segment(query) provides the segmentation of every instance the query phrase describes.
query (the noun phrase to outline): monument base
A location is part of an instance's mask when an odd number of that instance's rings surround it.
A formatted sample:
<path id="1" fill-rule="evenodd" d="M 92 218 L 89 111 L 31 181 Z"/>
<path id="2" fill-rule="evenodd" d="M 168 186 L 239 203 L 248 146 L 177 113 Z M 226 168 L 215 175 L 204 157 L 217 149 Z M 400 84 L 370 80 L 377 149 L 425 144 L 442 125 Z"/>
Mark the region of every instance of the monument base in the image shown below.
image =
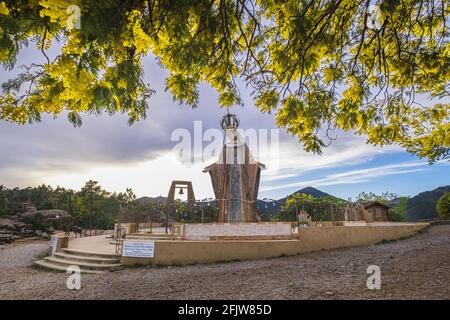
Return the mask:
<path id="1" fill-rule="evenodd" d="M 221 239 L 225 240 L 240 239 L 264 239 L 269 240 L 290 239 L 297 238 L 297 234 L 295 231 L 296 224 L 288 222 L 266 222 L 264 223 L 221 223 L 199 224 L 177 224 L 173 229 L 177 231 L 173 234 L 174 239 L 185 240 L 217 240 Z"/>
<path id="2" fill-rule="evenodd" d="M 379 243 L 385 240 L 393 240 L 412 235 L 429 225 L 425 223 L 390 223 L 362 226 L 316 227 L 299 228 L 298 239 L 292 240 L 212 240 L 205 241 L 169 240 L 155 241 L 154 259 L 122 257 L 120 262 L 125 265 L 186 265 L 200 263 L 208 263 L 269 258 L 293 255 L 322 250 L 356 246 L 365 246 Z"/>

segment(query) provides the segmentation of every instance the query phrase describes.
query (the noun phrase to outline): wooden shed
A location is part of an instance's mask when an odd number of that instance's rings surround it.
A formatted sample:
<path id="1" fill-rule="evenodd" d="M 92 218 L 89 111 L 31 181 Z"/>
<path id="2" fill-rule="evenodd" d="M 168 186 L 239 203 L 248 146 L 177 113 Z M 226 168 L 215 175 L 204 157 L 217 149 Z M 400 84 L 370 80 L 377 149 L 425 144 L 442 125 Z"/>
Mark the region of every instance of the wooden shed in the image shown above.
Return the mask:
<path id="1" fill-rule="evenodd" d="M 388 211 L 390 207 L 389 206 L 378 201 L 369 201 L 367 202 L 363 202 L 361 203 L 366 211 L 368 211 L 372 216 L 373 221 L 389 221 L 389 213 Z"/>

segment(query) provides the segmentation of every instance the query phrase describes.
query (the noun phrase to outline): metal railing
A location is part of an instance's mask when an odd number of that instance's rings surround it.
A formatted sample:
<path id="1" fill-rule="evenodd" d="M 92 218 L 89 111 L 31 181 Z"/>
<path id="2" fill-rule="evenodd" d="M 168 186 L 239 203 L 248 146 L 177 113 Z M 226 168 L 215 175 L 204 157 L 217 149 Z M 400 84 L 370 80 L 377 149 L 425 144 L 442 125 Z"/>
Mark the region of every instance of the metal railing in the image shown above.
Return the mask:
<path id="1" fill-rule="evenodd" d="M 166 231 L 165 225 L 162 223 L 137 223 L 136 228 L 136 233 L 147 234 L 156 233 L 161 234 L 159 233 L 171 233 L 171 229 L 170 225 L 167 229 L 167 232 Z"/>
<path id="2" fill-rule="evenodd" d="M 332 221 L 345 221 L 345 207 L 346 206 L 323 201 L 325 202 L 304 202 L 297 205 L 289 208 L 283 208 L 279 213 L 272 216 L 269 221 L 283 221 L 287 222 L 289 221 L 294 222 L 298 221 L 300 225 L 308 220 L 317 222 Z M 308 219 L 303 219 L 301 212 L 306 212 L 309 217 Z"/>
<path id="3" fill-rule="evenodd" d="M 219 204 L 223 206 L 223 200 L 215 200 L 213 201 L 198 201 L 194 204 L 185 202 L 176 202 L 161 208 L 159 217 L 152 217 L 153 221 L 149 218 L 133 222 L 138 224 L 136 233 L 171 233 L 171 228 L 173 223 L 216 223 L 219 219 Z M 293 205 L 288 208 L 280 208 L 279 204 L 272 206 L 269 202 L 265 208 L 259 204 L 244 201 L 232 200 L 226 200 L 225 208 L 231 208 L 235 202 L 240 202 L 240 206 L 246 206 L 255 205 L 256 219 L 257 222 L 292 222 L 302 224 L 303 222 L 299 216 L 299 212 L 303 210 L 307 212 L 312 221 L 322 222 L 327 221 L 345 221 L 345 205 L 329 202 L 331 201 L 318 201 L 312 202 L 306 201 L 302 201 Z M 320 225 L 327 224 L 321 223 Z"/>
<path id="4" fill-rule="evenodd" d="M 123 242 L 125 241 L 127 232 L 127 229 L 119 225 L 117 225 L 115 231 L 114 229 L 115 243 L 115 253 L 116 255 L 120 255 L 122 254 L 123 246 Z"/>
<path id="5" fill-rule="evenodd" d="M 89 229 L 73 228 L 72 231 L 74 233 L 74 237 L 77 238 L 88 237 L 93 236 L 108 235 L 113 233 L 113 230 L 111 229 Z"/>

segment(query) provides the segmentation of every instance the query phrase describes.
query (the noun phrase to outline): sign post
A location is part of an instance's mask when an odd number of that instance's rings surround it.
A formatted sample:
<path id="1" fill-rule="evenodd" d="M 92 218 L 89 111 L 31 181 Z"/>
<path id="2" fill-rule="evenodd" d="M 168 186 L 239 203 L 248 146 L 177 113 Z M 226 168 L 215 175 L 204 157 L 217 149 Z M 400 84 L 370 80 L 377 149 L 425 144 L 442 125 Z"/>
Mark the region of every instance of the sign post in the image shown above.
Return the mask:
<path id="1" fill-rule="evenodd" d="M 123 246 L 122 252 L 122 256 L 127 257 L 153 258 L 154 256 L 155 241 L 124 241 Z"/>
<path id="2" fill-rule="evenodd" d="M 51 254 L 54 255 L 56 253 L 58 245 L 59 237 L 55 235 L 52 235 L 50 239 L 50 243 L 49 243 L 51 247 Z"/>

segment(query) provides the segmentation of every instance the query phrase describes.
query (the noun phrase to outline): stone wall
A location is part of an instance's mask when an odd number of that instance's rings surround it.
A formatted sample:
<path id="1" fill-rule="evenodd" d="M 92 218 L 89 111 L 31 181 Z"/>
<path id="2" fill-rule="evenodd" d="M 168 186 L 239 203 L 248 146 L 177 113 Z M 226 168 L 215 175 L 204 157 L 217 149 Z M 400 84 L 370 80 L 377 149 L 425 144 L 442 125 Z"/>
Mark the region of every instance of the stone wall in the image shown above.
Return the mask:
<path id="1" fill-rule="evenodd" d="M 291 255 L 328 249 L 375 244 L 385 240 L 392 240 L 411 235 L 426 227 L 427 223 L 389 223 L 370 226 L 348 226 L 334 227 L 300 228 L 299 233 L 299 239 L 295 240 L 229 240 L 207 241 L 155 241 L 155 258 L 136 258 L 122 257 L 120 262 L 126 265 L 141 264 L 172 265 L 180 265 L 200 263 L 208 263 L 228 261 L 258 259 Z"/>

